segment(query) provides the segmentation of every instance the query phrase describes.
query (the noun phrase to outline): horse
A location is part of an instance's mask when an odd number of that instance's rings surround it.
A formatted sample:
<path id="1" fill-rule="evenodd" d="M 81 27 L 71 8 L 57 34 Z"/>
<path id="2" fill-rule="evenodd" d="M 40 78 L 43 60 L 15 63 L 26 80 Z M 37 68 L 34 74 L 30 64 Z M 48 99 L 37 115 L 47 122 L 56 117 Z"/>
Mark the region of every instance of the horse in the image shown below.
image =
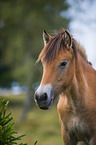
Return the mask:
<path id="1" fill-rule="evenodd" d="M 85 145 L 96 145 L 96 73 L 95 69 L 93 69 L 91 64 L 88 60 L 86 53 L 84 49 L 80 44 L 80 43 L 75 40 L 68 30 L 64 29 L 61 30 L 63 31 L 58 32 L 52 36 L 48 34 L 44 29 L 43 33 L 44 47 L 41 52 L 37 60 L 38 63 L 41 59 L 41 61 L 43 65 L 43 74 L 39 88 L 36 91 L 34 97 L 36 103 L 40 108 L 41 109 L 46 110 L 50 108 L 57 97 L 59 97 L 57 106 L 58 114 L 61 126 L 61 131 L 64 144 L 65 145 L 77 145 L 78 143 L 82 143 Z"/>

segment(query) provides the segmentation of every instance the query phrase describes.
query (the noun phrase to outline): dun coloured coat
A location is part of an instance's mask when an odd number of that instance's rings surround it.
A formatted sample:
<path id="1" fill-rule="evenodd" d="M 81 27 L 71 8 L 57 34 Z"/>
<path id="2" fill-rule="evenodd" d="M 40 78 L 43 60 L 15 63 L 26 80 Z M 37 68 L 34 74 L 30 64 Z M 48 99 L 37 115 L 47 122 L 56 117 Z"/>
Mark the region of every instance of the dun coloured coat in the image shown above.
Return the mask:
<path id="1" fill-rule="evenodd" d="M 44 46 L 43 50 L 41 52 L 37 61 L 41 60 L 43 65 L 43 74 L 41 82 L 39 87 L 35 93 L 34 97 L 36 102 L 41 109 L 45 109 L 45 110 L 50 108 L 55 98 L 59 97 L 59 101 L 57 106 L 61 128 L 62 136 L 64 143 L 64 145 L 76 145 L 80 142 L 84 143 L 86 145 L 96 145 L 96 72 L 92 67 L 90 62 L 88 62 L 86 54 L 83 48 L 71 35 L 68 31 L 63 29 L 60 33 L 59 31 L 55 36 L 51 37 L 46 31 L 43 32 Z"/>

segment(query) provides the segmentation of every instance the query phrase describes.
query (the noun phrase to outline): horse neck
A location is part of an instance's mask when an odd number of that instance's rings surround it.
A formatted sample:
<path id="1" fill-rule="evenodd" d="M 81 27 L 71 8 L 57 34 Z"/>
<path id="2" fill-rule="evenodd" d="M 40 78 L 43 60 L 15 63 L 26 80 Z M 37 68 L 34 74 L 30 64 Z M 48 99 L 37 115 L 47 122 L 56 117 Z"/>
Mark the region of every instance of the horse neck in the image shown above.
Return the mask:
<path id="1" fill-rule="evenodd" d="M 85 105 L 83 104 L 86 103 L 86 98 L 88 95 L 91 87 L 92 89 L 92 86 L 90 84 L 90 79 L 92 83 L 93 80 L 94 82 L 94 78 L 96 81 L 96 71 L 86 62 L 85 61 L 78 52 L 78 56 L 77 61 L 75 65 L 74 77 L 72 83 L 68 89 L 67 93 L 68 99 L 69 97 L 69 102 L 72 108 L 73 105 L 75 109 L 76 107 L 76 109 L 81 107 Z M 88 78 L 91 77 L 91 79 Z M 96 85 L 96 82 L 95 83 Z"/>

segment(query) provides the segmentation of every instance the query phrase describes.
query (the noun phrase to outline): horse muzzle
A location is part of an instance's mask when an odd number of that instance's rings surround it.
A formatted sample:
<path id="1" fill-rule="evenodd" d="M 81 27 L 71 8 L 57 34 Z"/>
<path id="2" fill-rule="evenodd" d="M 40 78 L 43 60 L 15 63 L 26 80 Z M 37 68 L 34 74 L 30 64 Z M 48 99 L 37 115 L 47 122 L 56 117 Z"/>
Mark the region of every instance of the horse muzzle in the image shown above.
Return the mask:
<path id="1" fill-rule="evenodd" d="M 49 109 L 52 105 L 54 97 L 53 96 L 53 88 L 51 84 L 46 84 L 48 85 L 40 85 L 36 92 L 35 91 L 34 99 L 36 103 L 40 108 L 41 109 L 45 110 Z"/>

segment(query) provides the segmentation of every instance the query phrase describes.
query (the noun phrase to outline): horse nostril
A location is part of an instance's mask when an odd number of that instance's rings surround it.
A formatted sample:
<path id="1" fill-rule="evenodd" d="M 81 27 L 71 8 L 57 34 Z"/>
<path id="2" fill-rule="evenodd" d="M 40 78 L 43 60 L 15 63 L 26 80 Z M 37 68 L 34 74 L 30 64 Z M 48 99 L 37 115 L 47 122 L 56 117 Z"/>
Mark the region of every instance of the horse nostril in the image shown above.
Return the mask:
<path id="1" fill-rule="evenodd" d="M 48 93 L 43 93 L 42 95 L 38 95 L 36 92 L 34 97 L 35 101 L 37 101 L 39 103 L 43 101 L 46 101 L 48 97 L 47 94 Z"/>
<path id="2" fill-rule="evenodd" d="M 44 93 L 43 98 L 45 100 L 47 100 L 48 96 L 47 97 L 47 93 Z"/>
<path id="3" fill-rule="evenodd" d="M 39 101 L 38 100 L 38 96 L 36 92 L 34 99 L 35 97 L 35 100 Z"/>

